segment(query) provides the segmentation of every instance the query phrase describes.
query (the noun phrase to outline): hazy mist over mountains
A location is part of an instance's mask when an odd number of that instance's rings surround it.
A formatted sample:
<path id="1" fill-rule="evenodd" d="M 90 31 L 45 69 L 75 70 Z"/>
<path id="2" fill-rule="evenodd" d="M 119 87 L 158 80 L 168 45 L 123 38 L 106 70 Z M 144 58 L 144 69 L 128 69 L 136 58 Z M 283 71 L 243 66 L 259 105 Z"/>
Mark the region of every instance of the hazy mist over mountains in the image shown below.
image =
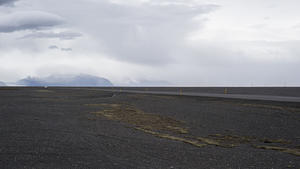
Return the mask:
<path id="1" fill-rule="evenodd" d="M 6 86 L 6 84 L 5 83 L 0 81 L 0 86 Z"/>
<path id="2" fill-rule="evenodd" d="M 109 79 L 101 77 L 91 75 L 87 74 L 53 74 L 46 77 L 28 76 L 25 78 L 18 80 L 15 82 L 4 82 L 0 81 L 0 86 L 66 86 L 97 87 L 105 87 L 114 86 L 114 85 Z M 173 84 L 167 81 L 152 81 L 145 79 L 141 79 L 139 80 L 129 80 L 126 84 L 126 86 L 169 86 Z"/>
<path id="3" fill-rule="evenodd" d="M 107 79 L 100 77 L 85 74 L 81 74 L 79 75 L 52 75 L 44 78 L 32 77 L 28 77 L 20 80 L 16 82 L 16 85 L 27 86 L 84 86 L 89 87 L 108 86 L 113 86 L 113 84 Z"/>

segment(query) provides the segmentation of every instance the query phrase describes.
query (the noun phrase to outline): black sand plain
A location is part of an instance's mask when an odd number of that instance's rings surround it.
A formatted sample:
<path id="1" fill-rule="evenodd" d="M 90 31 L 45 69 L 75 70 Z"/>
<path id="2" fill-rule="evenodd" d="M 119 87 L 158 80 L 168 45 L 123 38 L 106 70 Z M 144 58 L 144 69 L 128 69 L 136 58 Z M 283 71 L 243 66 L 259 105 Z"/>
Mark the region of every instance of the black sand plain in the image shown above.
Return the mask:
<path id="1" fill-rule="evenodd" d="M 145 168 L 154 169 L 246 169 L 271 169 L 300 168 L 300 103 L 262 101 L 200 97 L 175 96 L 138 94 L 117 92 L 105 92 L 97 88 L 21 88 L 5 87 L 0 89 L 0 168 L 98 168 L 111 169 L 115 168 L 128 169 L 141 169 Z M 292 96 L 296 95 L 291 91 Z"/>
<path id="2" fill-rule="evenodd" d="M 233 94 L 252 95 L 259 95 L 274 96 L 295 97 L 300 97 L 300 87 L 120 87 L 116 86 L 116 87 L 109 88 L 105 87 L 99 88 L 102 89 L 113 89 L 117 91 L 118 90 L 142 91 L 152 91 L 173 92 L 178 92 L 179 94 L 180 89 L 182 92 L 191 93 L 201 93 L 220 94 L 224 94 L 224 89 L 226 89 L 228 95 L 229 94 Z"/>

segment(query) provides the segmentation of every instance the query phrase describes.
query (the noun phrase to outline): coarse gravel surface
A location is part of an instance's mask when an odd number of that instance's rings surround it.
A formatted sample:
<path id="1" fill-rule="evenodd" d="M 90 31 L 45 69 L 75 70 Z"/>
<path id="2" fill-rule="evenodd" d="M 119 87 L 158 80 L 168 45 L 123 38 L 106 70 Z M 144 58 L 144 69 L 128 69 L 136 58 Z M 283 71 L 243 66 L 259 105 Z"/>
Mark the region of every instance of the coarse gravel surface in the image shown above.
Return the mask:
<path id="1" fill-rule="evenodd" d="M 67 169 L 71 168 L 136 169 L 249 169 L 282 169 L 289 168 L 300 169 L 300 103 L 261 101 L 204 97 L 157 95 L 101 91 L 96 88 L 66 88 L 52 87 L 44 88 L 2 87 L 0 91 L 0 169 L 29 168 L 49 169 L 56 168 Z"/>

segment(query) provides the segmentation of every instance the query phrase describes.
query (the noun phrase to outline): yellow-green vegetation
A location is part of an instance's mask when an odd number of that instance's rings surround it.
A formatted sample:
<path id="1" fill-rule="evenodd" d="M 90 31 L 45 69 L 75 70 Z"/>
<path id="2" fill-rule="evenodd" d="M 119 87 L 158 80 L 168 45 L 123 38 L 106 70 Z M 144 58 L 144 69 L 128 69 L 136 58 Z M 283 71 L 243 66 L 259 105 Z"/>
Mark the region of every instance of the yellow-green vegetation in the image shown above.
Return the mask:
<path id="1" fill-rule="evenodd" d="M 216 140 L 209 138 L 201 137 L 197 137 L 198 140 L 209 145 L 213 145 L 223 147 L 229 147 L 231 146 L 222 143 Z"/>
<path id="2" fill-rule="evenodd" d="M 212 134 L 214 135 L 209 135 L 209 137 L 223 143 L 223 146 L 228 147 L 234 147 L 241 144 L 244 144 L 252 142 L 256 140 L 254 137 L 245 136 L 231 135 L 226 135 L 216 134 Z"/>
<path id="3" fill-rule="evenodd" d="M 260 139 L 261 142 L 268 143 L 274 143 L 287 144 L 291 144 L 291 141 L 286 140 L 282 139 L 273 139 L 263 138 L 265 139 Z"/>
<path id="4" fill-rule="evenodd" d="M 228 135 L 214 134 L 206 137 L 198 137 L 197 139 L 207 144 L 212 145 L 228 148 L 236 147 L 237 146 L 241 144 L 246 144 L 251 142 L 256 140 L 255 139 L 250 137 L 241 136 L 233 135 Z"/>
<path id="5" fill-rule="evenodd" d="M 90 104 L 89 106 L 99 106 L 104 108 L 104 110 L 96 112 L 93 112 L 93 114 L 100 115 L 105 117 L 111 120 L 119 121 L 128 124 L 147 130 L 156 131 L 170 132 L 180 134 L 186 134 L 188 133 L 187 129 L 183 126 L 183 122 L 174 119 L 169 117 L 161 116 L 157 114 L 154 114 L 146 113 L 132 106 L 121 104 L 93 104 L 95 105 Z"/>
<path id="6" fill-rule="evenodd" d="M 139 127 L 135 128 L 136 129 L 142 131 L 146 133 L 151 134 L 157 137 L 163 138 L 171 140 L 178 141 L 190 144 L 197 147 L 203 147 L 207 145 L 207 144 L 200 143 L 199 141 L 185 138 L 174 136 L 168 134 L 164 134 L 157 132 L 155 132 L 150 130 L 146 130 L 142 128 L 137 128 Z"/>
<path id="7" fill-rule="evenodd" d="M 291 144 L 291 142 L 283 139 L 272 139 L 264 138 L 260 139 L 255 137 L 246 136 L 230 135 L 215 134 L 209 135 L 205 137 L 200 137 L 194 136 L 189 133 L 188 128 L 184 122 L 177 120 L 173 118 L 164 116 L 157 114 L 147 113 L 139 109 L 132 105 L 124 104 L 111 104 L 103 103 L 101 104 L 86 104 L 86 106 L 100 107 L 100 110 L 92 113 L 98 116 L 103 117 L 107 119 L 121 122 L 125 124 L 129 125 L 134 128 L 145 133 L 150 134 L 156 137 L 177 141 L 189 144 L 198 147 L 203 147 L 208 145 L 212 145 L 227 148 L 232 148 L 244 144 L 254 145 L 255 143 L 266 144 L 270 144 L 273 146 L 267 145 L 269 146 L 252 146 L 255 148 L 270 150 L 274 150 L 283 152 L 288 153 L 299 156 L 300 153 L 298 148 L 285 148 L 281 145 Z"/>
<path id="8" fill-rule="evenodd" d="M 298 156 L 300 156 L 300 149 L 294 148 L 276 147 L 278 146 L 263 146 L 253 145 L 254 148 L 269 150 L 274 150 L 283 152 L 291 154 Z"/>

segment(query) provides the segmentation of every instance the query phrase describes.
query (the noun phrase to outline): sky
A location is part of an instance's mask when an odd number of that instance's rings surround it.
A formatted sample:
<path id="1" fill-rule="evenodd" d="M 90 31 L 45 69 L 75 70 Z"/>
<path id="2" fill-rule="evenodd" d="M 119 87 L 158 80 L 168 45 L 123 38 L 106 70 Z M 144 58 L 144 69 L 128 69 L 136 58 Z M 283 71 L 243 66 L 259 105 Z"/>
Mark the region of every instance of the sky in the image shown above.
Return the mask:
<path id="1" fill-rule="evenodd" d="M 12 82 L 28 76 L 45 77 L 54 74 L 89 74 L 107 78 L 116 85 L 145 85 L 143 84 L 182 86 L 300 86 L 300 0 L 294 0 L 184 0 L 41 0 L 0 0 L 0 81 Z"/>

